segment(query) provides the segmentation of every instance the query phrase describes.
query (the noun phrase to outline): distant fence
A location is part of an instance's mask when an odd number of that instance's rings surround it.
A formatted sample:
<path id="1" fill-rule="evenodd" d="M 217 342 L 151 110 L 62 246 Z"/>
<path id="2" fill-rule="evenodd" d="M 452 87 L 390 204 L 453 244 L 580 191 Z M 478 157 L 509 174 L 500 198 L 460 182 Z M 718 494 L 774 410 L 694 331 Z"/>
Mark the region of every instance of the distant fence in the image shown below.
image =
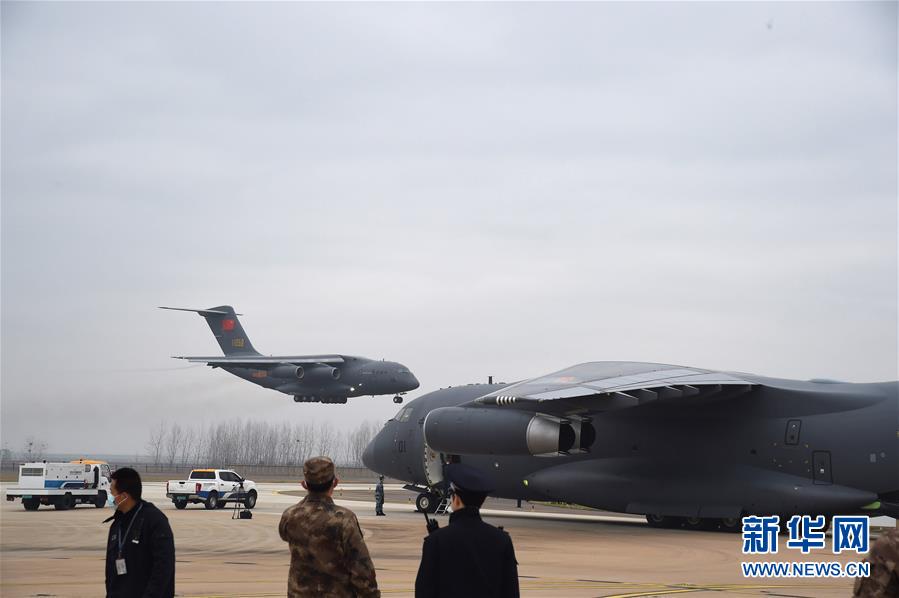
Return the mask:
<path id="1" fill-rule="evenodd" d="M 132 467 L 149 480 L 155 480 L 161 478 L 186 478 L 192 469 L 213 467 L 224 469 L 232 469 L 238 472 L 241 476 L 254 480 L 301 480 L 303 476 L 303 466 L 278 466 L 254 464 L 213 464 L 205 463 L 192 465 L 135 463 L 109 463 L 113 470 L 119 467 Z M 338 476 L 346 480 L 375 480 L 378 474 L 364 467 L 345 467 L 337 465 Z M 17 473 L 22 461 L 3 461 L 0 465 L 0 469 L 5 473 Z"/>

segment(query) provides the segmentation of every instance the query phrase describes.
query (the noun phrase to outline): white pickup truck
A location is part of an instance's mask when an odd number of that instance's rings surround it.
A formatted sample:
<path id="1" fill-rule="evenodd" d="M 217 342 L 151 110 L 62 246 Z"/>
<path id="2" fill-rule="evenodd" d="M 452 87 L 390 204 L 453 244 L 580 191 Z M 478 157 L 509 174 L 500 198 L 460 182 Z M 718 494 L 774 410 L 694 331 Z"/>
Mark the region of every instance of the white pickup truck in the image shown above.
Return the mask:
<path id="1" fill-rule="evenodd" d="M 177 509 L 183 509 L 190 503 L 203 503 L 206 509 L 224 508 L 227 502 L 240 502 L 248 509 L 254 508 L 258 494 L 254 482 L 244 479 L 232 470 L 210 469 L 193 469 L 187 480 L 169 480 L 166 485 L 166 496 L 171 499 Z"/>

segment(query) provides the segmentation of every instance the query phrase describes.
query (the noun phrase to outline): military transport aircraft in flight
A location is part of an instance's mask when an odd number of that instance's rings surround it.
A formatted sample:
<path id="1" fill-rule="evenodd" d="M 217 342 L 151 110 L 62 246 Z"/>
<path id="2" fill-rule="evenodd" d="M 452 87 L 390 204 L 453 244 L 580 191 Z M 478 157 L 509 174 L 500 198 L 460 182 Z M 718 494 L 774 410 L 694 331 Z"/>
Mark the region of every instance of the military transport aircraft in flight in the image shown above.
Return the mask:
<path id="1" fill-rule="evenodd" d="M 476 384 L 437 390 L 409 402 L 374 438 L 362 455 L 365 465 L 378 473 L 408 482 L 407 489 L 420 492 L 416 503 L 419 510 L 432 511 L 444 492 L 443 464 L 460 461 L 490 472 L 496 483 L 495 496 L 536 501 L 562 501 L 610 511 L 643 514 L 651 526 L 738 531 L 745 514 L 811 515 L 860 514 L 899 516 L 899 382 L 847 383 L 825 380 L 797 381 L 660 364 L 628 362 L 592 362 L 514 384 Z"/>
<path id="2" fill-rule="evenodd" d="M 204 363 L 214 368 L 220 368 L 247 381 L 291 395 L 298 402 L 346 403 L 348 397 L 394 394 L 394 403 L 402 403 L 402 393 L 418 388 L 419 382 L 407 367 L 399 363 L 346 355 L 264 356 L 254 350 L 232 306 L 221 306 L 203 310 L 168 307 L 160 307 L 160 309 L 195 312 L 205 318 L 225 355 L 221 356 L 175 356 L 193 363 Z"/>

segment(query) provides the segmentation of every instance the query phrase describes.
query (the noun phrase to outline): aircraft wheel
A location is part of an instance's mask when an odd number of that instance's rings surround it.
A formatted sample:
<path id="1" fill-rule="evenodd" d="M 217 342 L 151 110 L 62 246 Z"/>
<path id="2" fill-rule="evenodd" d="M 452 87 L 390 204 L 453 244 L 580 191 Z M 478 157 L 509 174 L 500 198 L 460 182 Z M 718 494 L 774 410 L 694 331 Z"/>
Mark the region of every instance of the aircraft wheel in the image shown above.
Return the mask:
<path id="1" fill-rule="evenodd" d="M 106 491 L 101 490 L 98 494 L 94 501 L 94 506 L 97 508 L 105 508 L 107 500 L 107 495 Z"/>
<path id="2" fill-rule="evenodd" d="M 719 522 L 720 529 L 725 532 L 732 533 L 738 533 L 742 531 L 742 523 L 741 518 L 721 518 Z"/>
<path id="3" fill-rule="evenodd" d="M 419 512 L 432 513 L 436 511 L 439 501 L 438 497 L 436 495 L 429 493 L 420 493 L 416 499 L 416 508 Z"/>
<path id="4" fill-rule="evenodd" d="M 219 500 L 218 495 L 216 491 L 212 491 L 204 503 L 204 507 L 208 510 L 217 508 Z"/>
<path id="5" fill-rule="evenodd" d="M 665 529 L 677 527 L 680 522 L 678 518 L 674 517 L 649 514 L 646 517 L 647 523 L 654 528 L 661 528 Z"/>
<path id="6" fill-rule="evenodd" d="M 393 397 L 393 402 L 397 404 L 401 404 L 403 401 L 403 397 L 399 395 L 397 395 Z"/>
<path id="7" fill-rule="evenodd" d="M 175 508 L 180 510 L 185 509 L 187 505 L 187 501 L 186 501 L 180 500 L 182 501 L 173 501 Z"/>
<path id="8" fill-rule="evenodd" d="M 293 400 L 298 403 L 301 402 L 302 402 L 302 397 L 298 396 L 294 395 L 296 396 L 293 396 Z"/>
<path id="9" fill-rule="evenodd" d="M 244 506 L 245 504 L 246 509 L 252 509 L 255 507 L 257 500 L 257 494 L 255 490 L 251 490 L 247 495 L 244 501 Z"/>
<path id="10" fill-rule="evenodd" d="M 694 530 L 712 530 L 717 520 L 694 517 L 689 517 L 684 519 L 683 525 L 685 529 Z"/>
<path id="11" fill-rule="evenodd" d="M 41 502 L 37 499 L 23 499 L 22 504 L 26 511 L 34 511 L 38 510 Z"/>

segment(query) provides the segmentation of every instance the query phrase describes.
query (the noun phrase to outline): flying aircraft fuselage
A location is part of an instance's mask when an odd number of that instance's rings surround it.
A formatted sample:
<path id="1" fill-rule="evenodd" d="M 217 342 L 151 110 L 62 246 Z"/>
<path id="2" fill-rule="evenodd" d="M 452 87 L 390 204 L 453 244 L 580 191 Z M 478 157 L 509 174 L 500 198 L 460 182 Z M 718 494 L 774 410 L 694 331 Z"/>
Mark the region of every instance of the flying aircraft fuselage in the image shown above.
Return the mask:
<path id="1" fill-rule="evenodd" d="M 223 356 L 176 356 L 194 363 L 204 363 L 213 368 L 220 368 L 249 382 L 290 395 L 298 402 L 346 403 L 348 398 L 369 395 L 394 394 L 394 403 L 402 403 L 402 393 L 418 388 L 419 382 L 408 368 L 400 363 L 338 354 L 287 356 L 266 356 L 256 352 L 232 306 L 224 305 L 203 310 L 167 307 L 160 309 L 194 312 L 204 318 L 223 352 Z"/>
<path id="2" fill-rule="evenodd" d="M 727 385 L 673 384 L 642 387 L 569 398 L 585 390 L 553 390 L 535 394 L 516 390 L 534 381 L 511 385 L 469 385 L 434 391 L 408 403 L 377 435 L 364 452 L 364 464 L 379 473 L 408 482 L 433 498 L 441 493 L 443 463 L 458 460 L 492 473 L 497 486 L 495 496 L 515 499 L 568 502 L 611 511 L 645 514 L 651 522 L 692 521 L 696 527 L 723 520 L 732 523 L 744 514 L 899 514 L 899 382 L 864 384 L 783 380 L 745 374 L 732 374 L 740 379 Z"/>
<path id="3" fill-rule="evenodd" d="M 336 397 L 349 398 L 367 395 L 393 394 L 413 390 L 418 387 L 418 381 L 407 367 L 397 362 L 372 360 L 362 357 L 340 355 L 344 362 L 337 367 L 328 364 L 294 365 L 289 363 L 269 369 L 242 367 L 216 366 L 234 375 L 264 387 L 301 397 L 316 397 L 327 400 Z"/>

